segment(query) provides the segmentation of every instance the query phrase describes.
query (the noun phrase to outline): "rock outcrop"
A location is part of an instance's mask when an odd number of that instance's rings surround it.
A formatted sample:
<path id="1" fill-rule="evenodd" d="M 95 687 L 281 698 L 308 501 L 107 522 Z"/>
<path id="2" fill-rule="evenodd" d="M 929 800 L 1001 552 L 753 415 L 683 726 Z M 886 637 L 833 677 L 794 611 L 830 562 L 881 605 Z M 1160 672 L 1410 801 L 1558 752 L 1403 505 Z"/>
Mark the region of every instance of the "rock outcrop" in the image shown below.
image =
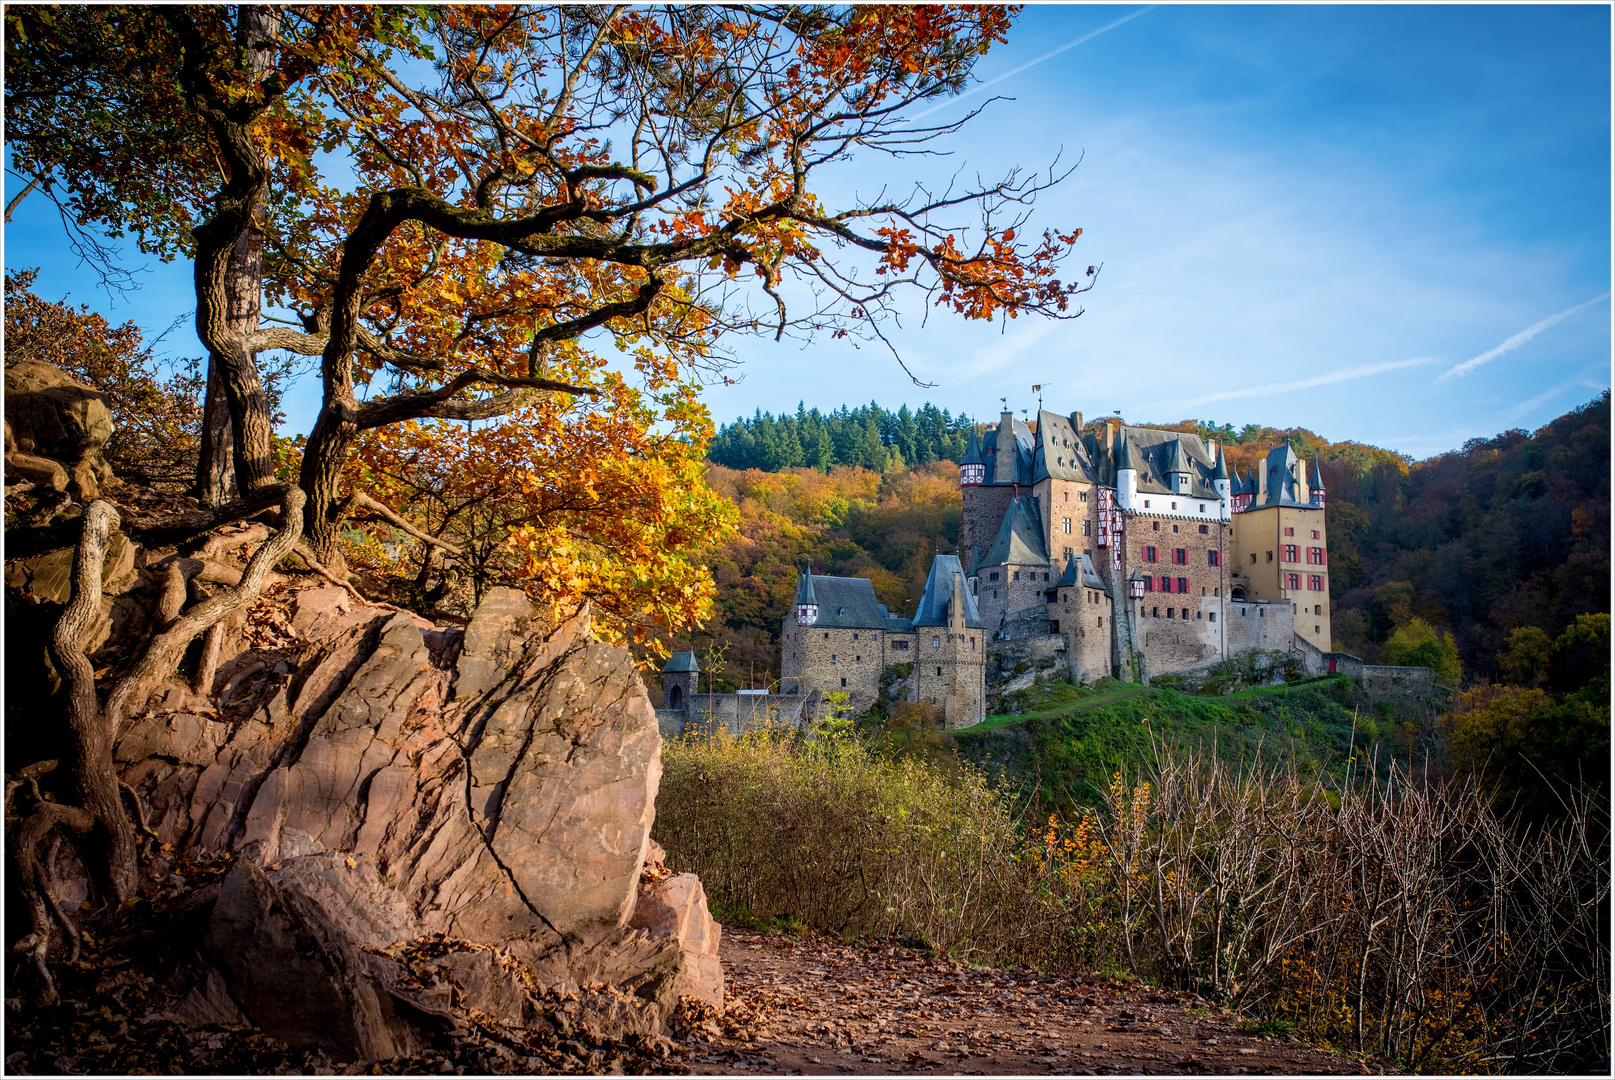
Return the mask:
<path id="1" fill-rule="evenodd" d="M 98 496 L 101 482 L 110 474 L 100 452 L 114 432 L 112 416 L 103 394 L 48 363 L 26 360 L 8 364 L 5 369 L 5 462 L 7 474 L 59 491 L 67 490 L 84 503 Z"/>
<path id="2" fill-rule="evenodd" d="M 362 605 L 334 586 L 297 593 L 289 628 L 303 649 L 295 658 L 244 651 L 219 668 L 216 700 L 171 685 L 122 731 L 115 755 L 161 841 L 183 851 L 236 855 L 212 910 L 188 998 L 200 1016 L 235 1008 L 276 1038 L 369 1060 L 407 1052 L 434 1023 L 452 1023 L 454 1005 L 529 1024 L 592 1025 L 607 1033 L 659 1032 L 681 994 L 722 1006 L 716 928 L 694 875 L 669 875 L 647 852 L 660 771 L 660 739 L 653 710 L 625 650 L 590 640 L 587 613 L 557 627 L 542 627 L 519 590 L 493 589 L 464 630 L 438 628 L 409 613 Z"/>

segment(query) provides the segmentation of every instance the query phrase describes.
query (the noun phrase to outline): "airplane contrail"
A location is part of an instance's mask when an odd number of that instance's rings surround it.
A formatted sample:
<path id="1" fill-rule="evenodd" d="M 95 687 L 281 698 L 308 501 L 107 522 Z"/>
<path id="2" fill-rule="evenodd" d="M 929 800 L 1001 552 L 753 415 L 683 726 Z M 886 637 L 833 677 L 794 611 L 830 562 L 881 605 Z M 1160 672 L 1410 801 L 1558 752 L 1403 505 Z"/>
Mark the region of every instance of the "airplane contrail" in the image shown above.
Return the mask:
<path id="1" fill-rule="evenodd" d="M 1149 5 L 1104 25 L 986 82 L 945 100 L 914 116 L 911 120 L 920 120 L 967 97 L 971 96 L 1079 45 L 1146 13 L 1160 5 Z"/>
<path id="2" fill-rule="evenodd" d="M 1262 396 L 1306 389 L 1370 376 L 1395 370 L 1438 363 L 1435 358 L 1416 358 L 1394 361 L 1386 361 L 1355 368 L 1350 368 L 1304 379 L 1222 391 L 1194 399 L 1156 403 L 1149 407 L 1158 408 L 1187 407 L 1240 398 Z"/>
<path id="3" fill-rule="evenodd" d="M 1484 364 L 1520 346 L 1538 334 L 1578 312 L 1610 298 L 1611 293 L 1607 291 L 1593 299 L 1546 318 L 1513 335 L 1498 345 L 1449 369 L 1434 381 L 1438 383 L 1450 378 L 1463 376 Z"/>

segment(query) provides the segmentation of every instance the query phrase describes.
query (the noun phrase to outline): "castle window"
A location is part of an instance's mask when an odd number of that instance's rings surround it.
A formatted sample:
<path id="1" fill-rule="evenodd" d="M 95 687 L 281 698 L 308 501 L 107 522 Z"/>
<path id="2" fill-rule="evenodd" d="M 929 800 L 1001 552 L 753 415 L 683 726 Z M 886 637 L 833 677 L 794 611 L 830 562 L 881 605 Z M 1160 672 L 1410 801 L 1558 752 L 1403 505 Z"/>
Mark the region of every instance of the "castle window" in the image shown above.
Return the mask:
<path id="1" fill-rule="evenodd" d="M 935 636 L 933 638 L 933 648 L 935 649 L 940 647 L 940 638 Z M 940 675 L 940 668 L 939 673 Z"/>
<path id="2" fill-rule="evenodd" d="M 1049 624 L 1049 634 L 1059 634 L 1059 622 L 1056 620 L 1051 620 Z"/>
<path id="3" fill-rule="evenodd" d="M 829 636 L 827 632 L 825 633 L 824 634 L 824 640 L 828 640 Z"/>
<path id="4" fill-rule="evenodd" d="M 939 677 L 943 674 L 942 668 L 939 665 L 936 670 Z"/>
<path id="5" fill-rule="evenodd" d="M 860 638 L 859 633 L 855 632 L 853 635 L 853 640 L 857 642 Z"/>
<path id="6" fill-rule="evenodd" d="M 1189 582 L 1187 578 L 1180 576 L 1177 580 L 1177 590 L 1179 593 L 1186 594 L 1189 592 Z"/>
<path id="7" fill-rule="evenodd" d="M 1149 508 L 1151 504 L 1150 500 L 1145 499 L 1144 502 L 1144 507 Z"/>
<path id="8" fill-rule="evenodd" d="M 909 648 L 909 642 L 905 640 L 892 641 L 892 649 L 895 651 L 907 651 Z"/>
<path id="9" fill-rule="evenodd" d="M 1217 549 L 1211 549 L 1207 551 L 1209 566 L 1222 566 L 1221 551 Z"/>
<path id="10" fill-rule="evenodd" d="M 1063 492 L 1063 496 L 1062 501 L 1069 502 L 1069 491 L 1065 491 L 1067 492 Z"/>
<path id="11" fill-rule="evenodd" d="M 1181 565 L 1187 565 L 1187 549 L 1173 549 L 1173 563 Z"/>
<path id="12" fill-rule="evenodd" d="M 1067 558 L 1071 557 L 1073 553 L 1073 549 L 1070 547 L 1063 547 L 1063 555 Z"/>
<path id="13" fill-rule="evenodd" d="M 1087 536 L 1091 535 L 1091 522 L 1087 521 L 1083 521 L 1082 535 Z"/>
<path id="14" fill-rule="evenodd" d="M 1199 513 L 1205 513 L 1205 504 L 1199 504 Z M 1204 531 L 1205 526 L 1202 526 L 1202 531 Z"/>
<path id="15" fill-rule="evenodd" d="M 1172 531 L 1175 533 L 1179 532 L 1179 527 L 1176 523 L 1172 527 Z"/>
<path id="16" fill-rule="evenodd" d="M 1251 563 L 1254 566 L 1257 562 L 1257 557 L 1253 552 L 1250 557 Z"/>
<path id="17" fill-rule="evenodd" d="M 1182 609 L 1182 618 L 1186 621 L 1189 617 L 1189 609 L 1185 608 L 1186 609 Z"/>
<path id="18" fill-rule="evenodd" d="M 1019 581 L 1019 571 L 1012 571 L 1012 580 Z"/>
<path id="19" fill-rule="evenodd" d="M 1266 561 L 1270 563 L 1273 561 L 1273 551 L 1266 551 Z M 1254 562 L 1254 555 L 1253 560 Z"/>
<path id="20" fill-rule="evenodd" d="M 1299 590 L 1301 586 L 1301 575 L 1298 573 L 1287 573 L 1284 575 L 1285 581 L 1285 588 L 1290 589 Z"/>
<path id="21" fill-rule="evenodd" d="M 845 688 L 847 684 L 846 682 L 846 678 L 842 677 L 840 680 L 840 687 Z"/>
<path id="22" fill-rule="evenodd" d="M 1167 618 L 1171 619 L 1175 617 L 1175 609 L 1169 607 L 1167 610 Z"/>
<path id="23" fill-rule="evenodd" d="M 1311 538 L 1317 540 L 1315 539 L 1320 539 L 1320 534 L 1319 530 L 1311 530 Z"/>
<path id="24" fill-rule="evenodd" d="M 970 648 L 971 652 L 976 650 L 976 640 L 973 636 L 969 640 Z"/>
<path id="25" fill-rule="evenodd" d="M 1154 582 L 1155 580 L 1153 576 L 1144 576 L 1142 580 L 1144 591 L 1149 592 L 1154 591 Z"/>
<path id="26" fill-rule="evenodd" d="M 1324 588 L 1322 575 L 1317 575 L 1308 575 L 1308 589 L 1311 591 L 1323 591 Z"/>
<path id="27" fill-rule="evenodd" d="M 991 571 L 989 574 L 989 581 L 995 581 L 999 580 L 999 571 Z"/>
<path id="28" fill-rule="evenodd" d="M 1152 531 L 1159 531 L 1160 524 L 1157 520 L 1156 522 L 1152 522 Z"/>
<path id="29" fill-rule="evenodd" d="M 1209 526 L 1203 524 L 1199 526 L 1199 533 L 1204 535 L 1209 533 Z"/>
<path id="30" fill-rule="evenodd" d="M 1177 509 L 1177 505 L 1176 501 L 1172 501 L 1170 505 L 1170 509 L 1175 510 Z"/>
<path id="31" fill-rule="evenodd" d="M 1072 520 L 1068 517 L 1062 518 L 1062 532 L 1069 535 L 1072 531 Z"/>
<path id="32" fill-rule="evenodd" d="M 1314 630 L 1315 634 L 1321 634 L 1321 627 L 1315 624 Z"/>
<path id="33" fill-rule="evenodd" d="M 1216 612 L 1211 612 L 1208 616 L 1208 622 L 1216 622 Z"/>
<path id="34" fill-rule="evenodd" d="M 1043 572 L 1043 578 L 1044 582 L 1048 582 L 1050 580 L 1050 576 L 1049 572 Z"/>
<path id="35" fill-rule="evenodd" d="M 1258 613 L 1259 618 L 1265 618 L 1265 610 L 1259 608 Z"/>
<path id="36" fill-rule="evenodd" d="M 1152 618 L 1160 618 L 1159 609 L 1159 607 L 1152 608 Z"/>
<path id="37" fill-rule="evenodd" d="M 1283 561 L 1288 562 L 1296 562 L 1300 561 L 1299 546 L 1292 544 L 1287 544 L 1283 546 Z"/>
<path id="38" fill-rule="evenodd" d="M 1294 536 L 1294 527 L 1286 527 L 1284 530 L 1284 535 L 1288 537 L 1289 536 Z"/>
<path id="39" fill-rule="evenodd" d="M 1079 502 L 1085 503 L 1087 500 L 1087 491 L 1079 492 Z"/>
<path id="40" fill-rule="evenodd" d="M 1100 615 L 1097 619 L 1097 626 L 1102 628 L 1103 624 L 1103 619 Z"/>
<path id="41" fill-rule="evenodd" d="M 1322 614 L 1322 605 L 1315 605 L 1315 614 L 1320 615 Z"/>
<path id="42" fill-rule="evenodd" d="M 860 663 L 861 663 L 861 655 L 856 655 L 855 658 L 855 662 Z"/>
<path id="43" fill-rule="evenodd" d="M 830 658 L 832 662 L 836 662 L 837 658 L 836 654 L 832 654 Z"/>
<path id="44" fill-rule="evenodd" d="M 1151 563 L 1157 562 L 1157 548 L 1153 546 L 1144 546 L 1142 550 L 1143 552 L 1142 558 L 1144 562 Z"/>

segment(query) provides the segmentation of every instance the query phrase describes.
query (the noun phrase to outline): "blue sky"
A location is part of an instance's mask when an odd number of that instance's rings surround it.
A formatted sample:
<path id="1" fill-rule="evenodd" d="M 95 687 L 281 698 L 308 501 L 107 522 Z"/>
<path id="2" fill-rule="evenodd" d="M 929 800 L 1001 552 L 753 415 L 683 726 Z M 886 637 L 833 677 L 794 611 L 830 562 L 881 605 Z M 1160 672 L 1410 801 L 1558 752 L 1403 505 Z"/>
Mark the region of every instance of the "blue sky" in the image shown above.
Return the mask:
<path id="1" fill-rule="evenodd" d="M 1084 228 L 1076 260 L 1105 266 L 1079 320 L 980 325 L 913 308 L 894 339 L 912 368 L 936 388 L 915 388 L 886 353 L 841 342 L 741 344 L 742 382 L 706 393 L 715 417 L 876 401 L 888 407 L 929 401 L 988 420 L 1006 395 L 1015 409 L 1036 407 L 1030 384 L 1043 382 L 1046 407 L 1094 415 L 1119 410 L 1129 422 L 1200 420 L 1308 427 L 1330 439 L 1355 439 L 1425 457 L 1510 427 L 1534 428 L 1610 386 L 1610 14 L 1607 6 L 1275 7 L 1157 6 L 936 114 L 940 120 L 994 94 L 1008 96 L 949 142 L 950 158 L 929 163 L 872 159 L 844 167 L 830 188 L 866 191 L 878 183 L 1047 166 L 1057 150 L 1083 165 L 1039 203 L 1035 225 Z M 188 266 L 154 263 L 141 293 L 113 304 L 74 265 L 37 196 L 7 229 L 6 266 L 41 266 L 40 292 L 87 302 L 112 318 L 159 329 L 191 306 Z M 976 73 L 989 81 L 1141 8 L 1051 5 L 1030 7 Z M 174 335 L 177 352 L 195 351 L 188 327 Z"/>

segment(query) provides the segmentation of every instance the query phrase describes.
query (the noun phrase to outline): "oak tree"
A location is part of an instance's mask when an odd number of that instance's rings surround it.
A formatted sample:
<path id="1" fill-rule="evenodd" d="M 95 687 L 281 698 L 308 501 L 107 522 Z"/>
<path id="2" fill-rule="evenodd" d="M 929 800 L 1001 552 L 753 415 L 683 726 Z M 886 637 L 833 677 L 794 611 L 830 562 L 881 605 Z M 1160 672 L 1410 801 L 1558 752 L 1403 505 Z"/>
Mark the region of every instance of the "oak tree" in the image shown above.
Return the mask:
<path id="1" fill-rule="evenodd" d="M 909 118 L 967 85 L 974 63 L 1005 36 L 1015 11 L 1001 6 L 758 6 L 88 7 L 21 5 L 6 9 L 7 133 L 13 161 L 82 228 L 134 235 L 144 250 L 194 265 L 197 334 L 209 357 L 209 401 L 196 491 L 212 508 L 191 529 L 282 507 L 275 535 L 254 557 L 279 559 L 305 538 L 307 558 L 341 574 L 343 519 L 367 515 L 428 536 L 434 510 L 387 505 L 423 474 L 400 460 L 440 453 L 458 466 L 435 525 L 474 534 L 512 527 L 531 590 L 557 604 L 591 596 L 613 612 L 620 629 L 700 618 L 711 590 L 683 555 L 722 528 L 724 517 L 702 494 L 697 462 L 710 429 L 692 393 L 701 379 L 722 378 L 733 334 L 859 336 L 883 343 L 893 315 L 912 303 L 975 319 L 1076 315 L 1071 298 L 1093 282 L 1059 277 L 1078 232 L 1028 231 L 1031 204 L 1059 175 L 1009 170 L 999 179 L 934 189 L 919 182 L 833 203 L 822 174 L 853 155 L 887 155 L 895 172 L 976 114 L 937 124 Z M 58 666 L 68 672 L 86 774 L 79 791 L 91 808 L 114 897 L 131 881 L 132 846 L 118 827 L 108 738 L 151 680 L 173 670 L 175 635 L 213 633 L 224 606 L 208 601 L 158 636 L 102 702 L 71 618 L 54 635 Z M 276 479 L 270 409 L 257 357 L 276 349 L 318 358 L 320 405 L 290 491 Z M 465 528 L 464 494 L 482 485 L 494 515 Z M 110 506 L 84 515 L 84 551 L 110 528 Z M 87 563 L 76 588 L 99 593 Z M 503 475 L 477 479 L 475 465 L 493 463 Z M 627 401 L 623 372 L 645 398 Z M 228 415 L 229 468 L 220 461 Z"/>

